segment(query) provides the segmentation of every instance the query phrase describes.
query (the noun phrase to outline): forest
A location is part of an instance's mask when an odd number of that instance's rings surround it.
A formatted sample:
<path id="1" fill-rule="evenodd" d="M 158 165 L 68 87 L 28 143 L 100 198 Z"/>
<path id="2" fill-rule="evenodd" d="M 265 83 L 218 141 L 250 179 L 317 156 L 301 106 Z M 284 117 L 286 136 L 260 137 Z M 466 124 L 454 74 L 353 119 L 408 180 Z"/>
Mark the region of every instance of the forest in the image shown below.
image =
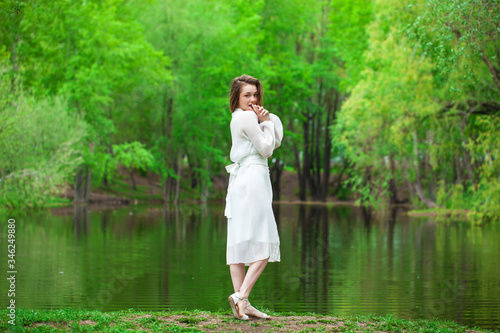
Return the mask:
<path id="1" fill-rule="evenodd" d="M 286 138 L 269 163 L 275 198 L 279 198 L 283 171 L 295 172 L 298 185 L 297 200 L 326 201 L 328 196 L 377 208 L 404 203 L 416 209 L 464 210 L 472 223 L 500 219 L 500 0 L 307 0 L 157 0 L 0 1 L 0 206 L 4 209 L 42 209 L 51 205 L 64 189 L 74 187 L 74 204 L 85 203 L 96 188 L 105 189 L 120 181 L 124 169 L 134 181 L 133 173 L 158 175 L 164 205 L 178 205 L 182 180 L 187 181 L 191 193 L 204 205 L 215 196 L 214 177 L 225 175 L 231 144 L 228 94 L 232 78 L 244 74 L 257 76 L 264 84 L 264 107 L 282 119 Z"/>

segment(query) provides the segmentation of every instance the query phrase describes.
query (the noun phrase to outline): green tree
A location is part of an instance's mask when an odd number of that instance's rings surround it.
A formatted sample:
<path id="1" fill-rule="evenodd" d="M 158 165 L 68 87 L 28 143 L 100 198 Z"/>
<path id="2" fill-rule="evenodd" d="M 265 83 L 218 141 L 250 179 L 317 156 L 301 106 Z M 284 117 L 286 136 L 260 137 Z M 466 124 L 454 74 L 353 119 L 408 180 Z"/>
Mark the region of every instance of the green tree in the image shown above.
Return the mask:
<path id="1" fill-rule="evenodd" d="M 458 137 L 455 167 L 458 173 L 453 181 L 446 181 L 441 184 L 445 187 L 441 193 L 446 193 L 442 198 L 443 204 L 456 208 L 465 205 L 472 210 L 473 219 L 478 220 L 498 218 L 500 211 L 500 192 L 499 151 L 495 134 L 499 132 L 500 110 L 500 51 L 499 47 L 500 33 L 500 1 L 469 0 L 461 2 L 440 2 L 431 0 L 426 2 L 424 7 L 409 31 L 414 40 L 421 39 L 419 47 L 436 62 L 436 77 L 444 92 L 439 98 L 443 116 L 451 119 Z M 456 203 L 445 198 L 462 197 Z"/>
<path id="2" fill-rule="evenodd" d="M 59 195 L 65 189 L 65 185 L 72 177 L 82 158 L 81 149 L 87 126 L 80 118 L 68 114 L 67 101 L 59 97 L 51 99 L 47 98 L 42 100 L 27 96 L 21 95 L 14 104 L 10 104 L 2 109 L 2 115 L 9 119 L 0 132 L 0 157 L 1 163 L 0 188 L 0 206 L 12 209 L 16 209 L 25 207 L 38 208 L 44 207 L 52 196 Z"/>
<path id="3" fill-rule="evenodd" d="M 197 192 L 203 204 L 207 202 L 212 186 L 212 178 L 215 173 L 219 173 L 228 162 L 230 146 L 228 95 L 229 87 L 232 78 L 252 69 L 256 61 L 256 48 L 261 37 L 258 31 L 260 17 L 258 13 L 263 2 L 254 2 L 249 12 L 247 1 L 209 1 L 191 0 L 183 1 L 155 2 L 142 19 L 147 28 L 148 38 L 155 47 L 164 51 L 172 60 L 172 72 L 175 80 L 162 91 L 160 102 L 161 106 L 153 116 L 151 141 L 155 143 L 155 155 L 157 160 L 163 162 L 158 170 L 163 184 L 163 192 L 166 204 L 179 202 L 180 181 L 184 177 L 191 179 L 191 188 Z M 186 174 L 182 174 L 184 160 L 187 164 Z"/>
<path id="4" fill-rule="evenodd" d="M 122 133 L 129 134 L 144 113 L 152 112 L 148 105 L 141 102 L 149 100 L 159 92 L 160 85 L 171 79 L 168 69 L 168 59 L 145 40 L 142 27 L 135 18 L 137 9 L 125 1 L 117 0 L 104 3 L 96 1 L 78 3 L 62 0 L 41 3 L 26 0 L 17 30 L 11 29 L 11 34 L 5 34 L 11 42 L 11 60 L 14 70 L 18 69 L 21 81 L 24 87 L 33 91 L 37 97 L 60 95 L 68 96 L 68 102 L 73 113 L 77 114 L 89 124 L 86 138 L 88 145 L 83 153 L 84 159 L 76 178 L 76 195 L 86 200 L 90 191 L 90 177 L 92 168 L 98 167 L 99 163 L 106 161 L 105 154 L 112 154 L 112 145 L 132 141 L 123 137 Z M 144 126 L 141 131 L 145 133 L 149 130 Z"/>
<path id="5" fill-rule="evenodd" d="M 362 201 L 378 204 L 384 198 L 390 197 L 392 202 L 398 202 L 398 190 L 406 184 L 414 204 L 421 203 L 428 207 L 471 208 L 475 220 L 496 216 L 499 202 L 498 187 L 497 149 L 491 138 L 498 129 L 498 118 L 495 113 L 498 90 L 488 62 L 498 61 L 493 54 L 498 51 L 497 32 L 493 32 L 498 23 L 494 3 L 480 7 L 475 1 L 453 4 L 421 1 L 417 2 L 374 2 L 374 21 L 369 26 L 369 46 L 363 58 L 365 67 L 360 80 L 343 106 L 335 127 L 336 139 L 354 164 L 355 175 L 351 180 Z M 479 17 L 483 17 L 484 23 L 468 25 L 464 23 Z"/>

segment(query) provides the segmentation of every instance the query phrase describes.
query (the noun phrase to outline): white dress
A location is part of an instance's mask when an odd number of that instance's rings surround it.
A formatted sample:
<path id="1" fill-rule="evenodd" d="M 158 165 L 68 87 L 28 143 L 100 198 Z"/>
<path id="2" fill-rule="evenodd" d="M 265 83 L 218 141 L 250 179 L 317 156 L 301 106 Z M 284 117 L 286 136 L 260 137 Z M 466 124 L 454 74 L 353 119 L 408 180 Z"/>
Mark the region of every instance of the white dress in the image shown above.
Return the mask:
<path id="1" fill-rule="evenodd" d="M 267 160 L 280 145 L 283 137 L 283 126 L 278 116 L 270 114 L 271 121 L 265 121 L 259 124 L 256 114 L 252 111 L 245 111 L 237 108 L 233 113 L 230 125 L 232 140 L 230 158 L 234 163 L 226 167 L 230 177 L 226 200 L 225 215 L 228 219 L 227 248 L 227 264 L 243 263 L 248 266 L 252 262 L 268 258 L 270 262 L 280 261 L 279 237 L 277 227 L 272 208 L 272 190 Z"/>

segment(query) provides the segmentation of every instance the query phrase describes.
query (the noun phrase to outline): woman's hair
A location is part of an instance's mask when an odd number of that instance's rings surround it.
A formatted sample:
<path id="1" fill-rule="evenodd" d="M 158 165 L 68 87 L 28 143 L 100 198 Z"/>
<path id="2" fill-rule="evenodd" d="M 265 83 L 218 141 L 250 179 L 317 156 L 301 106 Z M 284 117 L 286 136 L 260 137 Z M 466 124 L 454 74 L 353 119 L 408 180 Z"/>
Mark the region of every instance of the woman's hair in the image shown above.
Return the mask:
<path id="1" fill-rule="evenodd" d="M 248 84 L 256 86 L 257 90 L 257 100 L 256 104 L 262 106 L 263 106 L 263 87 L 259 80 L 249 75 L 243 75 L 233 79 L 230 91 L 230 97 L 229 95 L 230 105 L 230 109 L 233 113 L 239 106 L 239 98 L 241 91 L 241 87 Z"/>

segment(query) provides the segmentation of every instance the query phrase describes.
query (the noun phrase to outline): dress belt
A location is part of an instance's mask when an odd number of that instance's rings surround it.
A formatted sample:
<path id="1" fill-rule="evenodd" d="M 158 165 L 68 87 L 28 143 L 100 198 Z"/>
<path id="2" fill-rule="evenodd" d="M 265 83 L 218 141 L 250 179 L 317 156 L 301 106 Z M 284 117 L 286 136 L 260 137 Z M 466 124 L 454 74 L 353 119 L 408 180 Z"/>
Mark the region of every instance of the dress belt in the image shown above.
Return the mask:
<path id="1" fill-rule="evenodd" d="M 268 160 L 264 157 L 260 155 L 250 155 L 245 157 L 238 162 L 229 165 L 225 167 L 230 176 L 227 194 L 226 199 L 226 206 L 224 214 L 227 218 L 232 218 L 232 186 L 238 174 L 240 167 L 253 164 L 268 166 Z"/>

